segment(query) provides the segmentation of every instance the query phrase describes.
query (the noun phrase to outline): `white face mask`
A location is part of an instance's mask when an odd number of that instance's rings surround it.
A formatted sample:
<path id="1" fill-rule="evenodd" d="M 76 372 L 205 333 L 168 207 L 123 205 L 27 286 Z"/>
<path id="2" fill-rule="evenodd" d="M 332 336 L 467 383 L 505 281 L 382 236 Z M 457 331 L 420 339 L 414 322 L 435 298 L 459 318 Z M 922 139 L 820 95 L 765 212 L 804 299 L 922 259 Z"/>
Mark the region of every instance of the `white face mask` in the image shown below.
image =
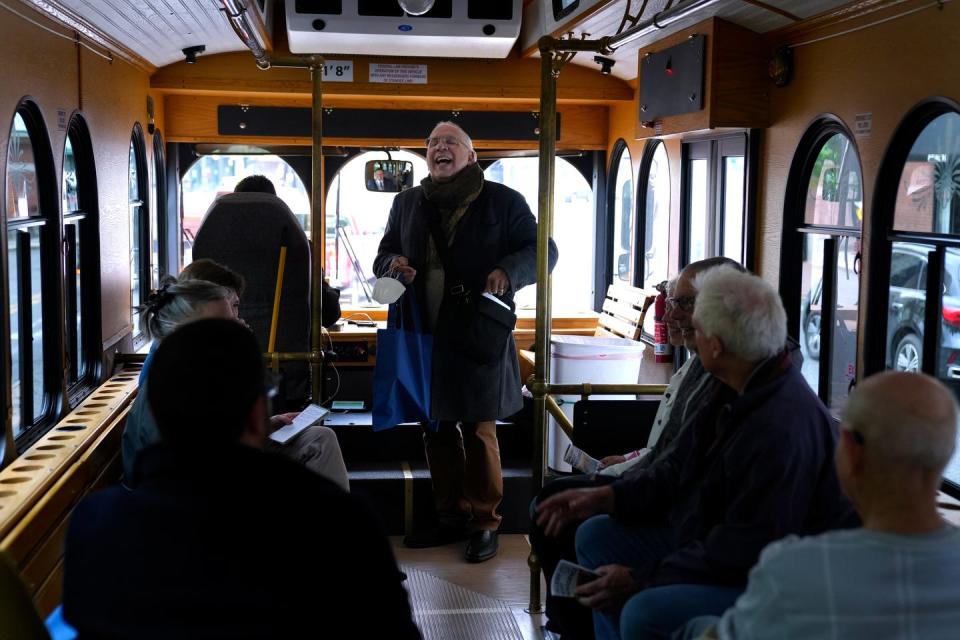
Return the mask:
<path id="1" fill-rule="evenodd" d="M 372 293 L 373 298 L 379 303 L 384 304 L 391 304 L 397 301 L 405 292 L 405 285 L 396 279 L 391 277 L 382 277 L 377 279 L 374 285 Z"/>

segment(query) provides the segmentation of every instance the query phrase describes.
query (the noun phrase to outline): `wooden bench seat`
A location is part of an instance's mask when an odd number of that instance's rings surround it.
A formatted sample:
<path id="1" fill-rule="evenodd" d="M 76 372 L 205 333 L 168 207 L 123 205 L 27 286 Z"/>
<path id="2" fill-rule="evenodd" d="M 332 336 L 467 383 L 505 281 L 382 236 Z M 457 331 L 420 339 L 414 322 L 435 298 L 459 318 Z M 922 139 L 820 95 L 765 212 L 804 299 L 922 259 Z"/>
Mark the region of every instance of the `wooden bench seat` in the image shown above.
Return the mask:
<path id="1" fill-rule="evenodd" d="M 17 569 L 42 616 L 48 616 L 61 602 L 64 542 L 69 518 L 78 502 L 93 490 L 118 481 L 122 474 L 120 444 L 124 421 L 137 391 L 140 364 L 130 364 L 103 384 L 31 447 L 0 472 L 0 546 Z"/>

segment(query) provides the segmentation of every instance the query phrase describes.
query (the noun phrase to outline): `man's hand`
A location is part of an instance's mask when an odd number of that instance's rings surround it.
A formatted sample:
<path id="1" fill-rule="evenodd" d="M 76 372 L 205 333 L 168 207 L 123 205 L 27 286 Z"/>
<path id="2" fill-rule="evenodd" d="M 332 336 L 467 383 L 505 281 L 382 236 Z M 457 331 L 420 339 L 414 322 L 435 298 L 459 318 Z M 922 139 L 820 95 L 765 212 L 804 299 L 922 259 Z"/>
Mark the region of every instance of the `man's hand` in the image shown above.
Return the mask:
<path id="1" fill-rule="evenodd" d="M 500 268 L 496 268 L 487 276 L 485 291 L 499 296 L 505 294 L 510 288 L 510 283 L 509 278 L 504 270 Z"/>
<path id="2" fill-rule="evenodd" d="M 269 420 L 269 429 L 271 433 L 274 431 L 292 423 L 294 419 L 298 416 L 300 412 L 292 412 L 288 413 L 271 416 Z"/>
<path id="3" fill-rule="evenodd" d="M 607 456 L 601 459 L 599 468 L 603 469 L 626 461 L 626 457 L 621 455 L 610 455 L 612 456 Z"/>
<path id="4" fill-rule="evenodd" d="M 395 273 L 401 276 L 402 281 L 407 284 L 411 284 L 416 276 L 417 272 L 413 267 L 409 266 L 409 260 L 404 256 L 398 256 L 392 260 L 389 269 L 389 273 Z"/>
<path id="5" fill-rule="evenodd" d="M 604 565 L 594 570 L 602 576 L 597 579 L 579 586 L 575 591 L 578 601 L 582 605 L 605 612 L 609 612 L 619 607 L 630 596 L 640 590 L 640 585 L 636 583 L 628 567 L 620 565 Z"/>
<path id="6" fill-rule="evenodd" d="M 573 489 L 561 492 L 541 502 L 537 508 L 538 515 L 537 524 L 542 527 L 546 535 L 551 536 L 559 535 L 568 523 L 575 520 L 582 520 L 600 513 L 612 512 L 614 499 L 612 488 L 605 486 L 597 488 L 591 488 Z"/>

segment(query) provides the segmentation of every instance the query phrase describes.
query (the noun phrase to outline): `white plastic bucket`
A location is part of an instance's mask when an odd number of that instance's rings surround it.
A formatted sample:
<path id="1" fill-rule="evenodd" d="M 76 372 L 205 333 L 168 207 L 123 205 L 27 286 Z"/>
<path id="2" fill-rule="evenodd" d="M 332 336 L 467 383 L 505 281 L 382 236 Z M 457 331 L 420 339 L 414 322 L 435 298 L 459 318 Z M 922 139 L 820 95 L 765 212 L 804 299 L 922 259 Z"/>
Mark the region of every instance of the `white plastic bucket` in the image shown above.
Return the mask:
<path id="1" fill-rule="evenodd" d="M 633 384 L 638 382 L 645 345 L 641 342 L 626 339 L 584 336 L 561 336 L 551 337 L 551 382 L 561 384 L 593 383 L 598 384 Z M 572 468 L 562 458 L 570 440 L 551 416 L 548 431 L 548 466 L 558 471 L 569 472 Z M 581 396 L 555 396 L 563 411 L 572 422 L 574 404 Z M 633 395 L 601 396 L 605 399 L 630 399 Z"/>

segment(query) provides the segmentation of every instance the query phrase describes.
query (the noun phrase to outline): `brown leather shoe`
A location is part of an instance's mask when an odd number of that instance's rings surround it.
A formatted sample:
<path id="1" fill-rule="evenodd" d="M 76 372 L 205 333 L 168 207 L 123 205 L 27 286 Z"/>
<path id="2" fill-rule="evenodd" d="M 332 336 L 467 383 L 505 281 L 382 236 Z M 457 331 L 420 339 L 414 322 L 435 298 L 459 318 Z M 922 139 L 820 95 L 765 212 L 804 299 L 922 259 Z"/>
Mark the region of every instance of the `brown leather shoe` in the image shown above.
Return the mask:
<path id="1" fill-rule="evenodd" d="M 498 535 L 496 531 L 481 530 L 472 533 L 465 552 L 465 559 L 469 562 L 476 563 L 483 562 L 492 558 L 498 554 Z"/>

